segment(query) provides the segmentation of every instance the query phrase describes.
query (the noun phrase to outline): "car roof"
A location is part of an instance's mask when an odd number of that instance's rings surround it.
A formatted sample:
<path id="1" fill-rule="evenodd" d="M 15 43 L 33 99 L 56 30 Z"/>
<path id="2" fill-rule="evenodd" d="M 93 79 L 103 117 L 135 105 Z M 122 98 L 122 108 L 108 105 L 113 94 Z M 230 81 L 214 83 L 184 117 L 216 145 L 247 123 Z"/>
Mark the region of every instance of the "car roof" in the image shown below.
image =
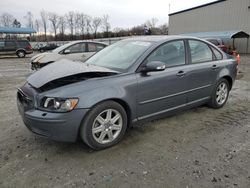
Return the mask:
<path id="1" fill-rule="evenodd" d="M 74 44 L 82 42 L 86 42 L 99 44 L 108 45 L 106 44 L 101 42 L 89 40 L 75 40 L 77 41 L 72 41 L 67 44 Z"/>
<path id="2" fill-rule="evenodd" d="M 1 42 L 6 41 L 12 41 L 25 42 L 30 42 L 28 40 L 24 39 L 2 39 L 1 41 L 0 39 Z"/>
<path id="3" fill-rule="evenodd" d="M 195 39 L 202 40 L 202 39 L 195 37 L 186 36 L 174 35 L 155 35 L 151 36 L 142 36 L 136 37 L 125 39 L 125 41 L 142 41 L 156 43 L 165 42 L 165 41 L 181 39 Z"/>

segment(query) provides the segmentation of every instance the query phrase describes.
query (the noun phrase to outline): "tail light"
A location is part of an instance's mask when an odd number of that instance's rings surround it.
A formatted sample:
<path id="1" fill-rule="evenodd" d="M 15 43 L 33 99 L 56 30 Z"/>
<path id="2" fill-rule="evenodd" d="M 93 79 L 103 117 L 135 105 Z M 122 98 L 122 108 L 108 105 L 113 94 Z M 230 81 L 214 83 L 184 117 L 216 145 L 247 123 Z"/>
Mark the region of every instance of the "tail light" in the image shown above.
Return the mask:
<path id="1" fill-rule="evenodd" d="M 239 66 L 241 59 L 240 61 L 240 56 L 239 53 L 236 57 L 237 63 Z"/>
<path id="2" fill-rule="evenodd" d="M 32 46 L 31 45 L 27 45 L 26 49 L 28 50 L 32 50 Z"/>

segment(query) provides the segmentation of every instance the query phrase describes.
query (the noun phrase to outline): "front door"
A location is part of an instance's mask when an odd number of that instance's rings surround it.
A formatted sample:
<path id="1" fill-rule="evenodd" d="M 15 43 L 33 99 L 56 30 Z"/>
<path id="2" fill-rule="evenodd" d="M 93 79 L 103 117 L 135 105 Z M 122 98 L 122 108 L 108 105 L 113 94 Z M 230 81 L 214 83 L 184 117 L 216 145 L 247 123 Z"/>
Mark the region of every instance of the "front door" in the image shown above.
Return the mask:
<path id="1" fill-rule="evenodd" d="M 66 54 L 65 57 L 67 59 L 79 61 L 84 61 L 85 59 L 85 55 L 84 55 L 87 51 L 86 44 L 88 43 L 84 42 L 81 42 L 83 43 L 78 43 L 71 46 L 64 50 L 70 51 L 69 52 L 69 54 Z"/>
<path id="2" fill-rule="evenodd" d="M 163 71 L 157 72 L 137 73 L 138 87 L 137 95 L 138 115 L 138 120 L 142 119 L 176 109 L 180 107 L 185 106 L 187 97 L 185 92 L 186 90 L 186 77 L 185 72 L 187 67 L 186 62 L 185 48 L 184 41 L 178 40 L 179 41 L 169 42 L 159 47 L 145 60 L 145 65 L 149 62 L 159 61 L 164 62 L 167 68 Z"/>

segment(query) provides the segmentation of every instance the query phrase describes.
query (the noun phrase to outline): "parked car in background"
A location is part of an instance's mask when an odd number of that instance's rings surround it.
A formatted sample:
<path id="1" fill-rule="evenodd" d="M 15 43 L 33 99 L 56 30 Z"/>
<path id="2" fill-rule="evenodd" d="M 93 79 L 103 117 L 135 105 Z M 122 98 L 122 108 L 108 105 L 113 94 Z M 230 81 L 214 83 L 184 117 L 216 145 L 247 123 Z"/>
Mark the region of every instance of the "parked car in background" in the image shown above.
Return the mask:
<path id="1" fill-rule="evenodd" d="M 60 46 L 54 43 L 48 43 L 44 46 L 38 47 L 38 51 L 40 52 L 44 52 L 53 50 L 57 48 L 58 47 Z"/>
<path id="2" fill-rule="evenodd" d="M 74 41 L 69 43 L 68 43 L 57 48 L 50 52 L 39 54 L 32 57 L 30 61 L 32 70 L 36 70 L 40 68 L 45 67 L 44 66 L 64 58 L 72 60 L 84 61 L 95 53 L 101 50 L 107 46 L 105 43 L 96 42 L 92 41 Z"/>
<path id="3" fill-rule="evenodd" d="M 206 38 L 205 40 L 209 41 L 210 42 L 218 47 L 226 53 L 230 52 L 228 51 L 229 49 L 224 43 L 222 39 L 216 38 Z"/>
<path id="4" fill-rule="evenodd" d="M 150 120 L 175 112 L 208 103 L 212 108 L 220 108 L 225 105 L 237 73 L 237 63 L 218 48 L 204 40 L 196 38 L 176 36 L 149 36 L 128 39 L 112 44 L 88 59 L 85 63 L 67 60 L 62 60 L 49 65 L 34 73 L 28 78 L 26 83 L 17 91 L 17 102 L 19 111 L 28 129 L 37 134 L 54 140 L 75 142 L 79 135 L 87 145 L 96 150 L 103 149 L 117 144 L 122 138 L 130 125 L 139 121 Z"/>
<path id="5" fill-rule="evenodd" d="M 211 38 L 206 38 L 205 40 L 209 41 L 210 42 L 218 47 L 226 53 L 233 56 L 236 60 L 239 65 L 240 63 L 240 57 L 239 52 L 238 54 L 235 47 L 227 46 L 224 44 L 223 40 L 219 39 Z"/>
<path id="6" fill-rule="evenodd" d="M 33 50 L 28 40 L 0 40 L 0 55 L 17 55 L 17 57 L 22 58 L 23 58 L 27 55 L 25 54 L 29 54 L 33 53 Z"/>

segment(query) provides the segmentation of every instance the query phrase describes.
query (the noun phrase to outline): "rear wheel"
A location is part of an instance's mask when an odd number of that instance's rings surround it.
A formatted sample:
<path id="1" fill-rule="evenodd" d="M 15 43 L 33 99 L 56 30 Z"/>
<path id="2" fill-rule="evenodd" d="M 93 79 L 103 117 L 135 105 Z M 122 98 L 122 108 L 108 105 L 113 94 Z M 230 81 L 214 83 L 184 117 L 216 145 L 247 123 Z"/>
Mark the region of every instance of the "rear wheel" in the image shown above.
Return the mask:
<path id="1" fill-rule="evenodd" d="M 211 97 L 211 102 L 210 100 L 209 106 L 211 106 L 213 108 L 217 108 L 215 109 L 223 107 L 227 101 L 229 94 L 229 84 L 227 80 L 223 78 L 224 79 L 219 80 L 219 82 L 217 83 L 215 88 Z"/>
<path id="2" fill-rule="evenodd" d="M 18 52 L 16 53 L 19 58 L 24 58 L 26 55 L 25 51 L 21 50 L 18 50 L 20 51 L 16 51 Z"/>
<path id="3" fill-rule="evenodd" d="M 81 127 L 80 134 L 83 141 L 90 147 L 96 150 L 104 149 L 105 148 L 110 147 L 118 143 L 123 137 L 126 131 L 127 127 L 127 116 L 126 112 L 123 107 L 119 104 L 113 101 L 108 101 L 101 103 L 94 107 L 88 114 L 84 120 Z"/>

